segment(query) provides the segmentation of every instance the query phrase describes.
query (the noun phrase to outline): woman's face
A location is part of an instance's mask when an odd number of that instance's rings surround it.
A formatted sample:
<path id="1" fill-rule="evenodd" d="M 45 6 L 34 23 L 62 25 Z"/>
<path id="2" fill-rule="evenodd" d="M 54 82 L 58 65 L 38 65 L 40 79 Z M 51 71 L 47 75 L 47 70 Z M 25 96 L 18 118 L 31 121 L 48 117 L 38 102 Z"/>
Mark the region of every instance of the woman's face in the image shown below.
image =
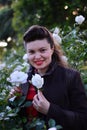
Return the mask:
<path id="1" fill-rule="evenodd" d="M 38 40 L 32 41 L 26 44 L 28 45 L 26 45 L 28 57 L 29 62 L 33 67 L 37 69 L 39 73 L 44 74 L 48 68 L 48 67 L 52 60 L 52 56 L 54 49 L 55 48 L 51 48 L 50 45 L 46 39 L 42 39 L 44 40 Z"/>

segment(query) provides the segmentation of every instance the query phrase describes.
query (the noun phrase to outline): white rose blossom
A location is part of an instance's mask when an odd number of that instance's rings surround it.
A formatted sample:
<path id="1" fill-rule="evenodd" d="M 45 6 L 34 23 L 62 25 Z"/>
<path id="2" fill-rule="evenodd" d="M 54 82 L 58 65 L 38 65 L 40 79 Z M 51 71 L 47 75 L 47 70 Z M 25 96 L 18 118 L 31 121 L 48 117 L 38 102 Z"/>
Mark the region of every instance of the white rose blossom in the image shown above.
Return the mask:
<path id="1" fill-rule="evenodd" d="M 1 63 L 0 66 L 0 70 L 4 69 L 6 65 L 6 63 Z"/>
<path id="2" fill-rule="evenodd" d="M 6 105 L 6 110 L 11 111 L 12 110 L 11 107 L 7 106 Z"/>
<path id="3" fill-rule="evenodd" d="M 58 35 L 59 33 L 59 28 L 56 27 L 53 33 L 53 36 L 56 41 L 60 44 L 61 44 L 62 40 L 60 36 Z"/>
<path id="4" fill-rule="evenodd" d="M 59 28 L 56 27 L 53 33 L 58 34 L 59 34 L 60 31 Z"/>
<path id="5" fill-rule="evenodd" d="M 8 81 L 12 83 L 12 84 L 16 86 L 20 86 L 20 84 L 25 83 L 27 81 L 28 75 L 28 74 L 21 71 L 15 71 L 12 73 L 11 74 L 9 78 L 7 78 Z"/>
<path id="6" fill-rule="evenodd" d="M 24 68 L 20 65 L 16 66 L 17 67 L 13 70 L 16 71 L 20 71 Z"/>
<path id="7" fill-rule="evenodd" d="M 81 15 L 75 17 L 75 22 L 77 22 L 80 26 L 84 21 L 85 19 L 86 18 Z"/>
<path id="8" fill-rule="evenodd" d="M 63 61 L 67 62 L 68 60 L 69 59 L 65 56 L 63 56 L 61 57 Z"/>
<path id="9" fill-rule="evenodd" d="M 22 65 L 15 66 L 17 67 L 13 70 L 16 71 L 22 71 L 24 68 L 25 72 L 28 72 L 30 65 L 29 63 L 25 62 L 24 61 Z"/>
<path id="10" fill-rule="evenodd" d="M 57 128 L 56 127 L 52 127 L 47 130 L 57 130 Z"/>
<path id="11" fill-rule="evenodd" d="M 0 112 L 0 118 L 5 116 L 5 112 Z"/>
<path id="12" fill-rule="evenodd" d="M 34 74 L 31 80 L 31 83 L 38 89 L 42 88 L 43 84 L 44 84 L 44 80 L 39 74 L 35 74 L 35 76 Z"/>
<path id="13" fill-rule="evenodd" d="M 26 63 L 28 61 L 28 57 L 27 54 L 24 54 L 23 59 Z"/>

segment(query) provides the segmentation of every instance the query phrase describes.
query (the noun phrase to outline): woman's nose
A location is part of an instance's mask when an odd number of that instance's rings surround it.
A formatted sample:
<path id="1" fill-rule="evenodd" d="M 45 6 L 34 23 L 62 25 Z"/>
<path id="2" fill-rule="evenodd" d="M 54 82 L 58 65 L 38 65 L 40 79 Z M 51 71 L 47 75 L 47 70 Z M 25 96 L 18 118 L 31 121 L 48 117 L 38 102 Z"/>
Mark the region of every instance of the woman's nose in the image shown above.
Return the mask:
<path id="1" fill-rule="evenodd" d="M 36 53 L 35 56 L 36 59 L 39 59 L 41 57 L 40 53 Z"/>

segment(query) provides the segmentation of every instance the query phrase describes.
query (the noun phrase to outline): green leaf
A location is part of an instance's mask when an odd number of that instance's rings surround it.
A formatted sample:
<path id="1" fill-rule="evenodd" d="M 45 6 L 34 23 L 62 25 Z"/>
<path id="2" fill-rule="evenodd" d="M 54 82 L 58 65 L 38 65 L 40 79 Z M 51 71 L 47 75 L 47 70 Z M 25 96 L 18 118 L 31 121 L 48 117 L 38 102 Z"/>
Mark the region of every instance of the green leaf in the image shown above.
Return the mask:
<path id="1" fill-rule="evenodd" d="M 42 120 L 40 120 L 36 122 L 36 130 L 42 130 L 43 127 L 44 129 L 45 122 Z"/>
<path id="2" fill-rule="evenodd" d="M 26 98 L 26 96 L 22 96 L 18 99 L 17 100 L 18 106 L 21 106 L 24 102 Z"/>
<path id="3" fill-rule="evenodd" d="M 21 107 L 24 102 L 26 98 L 26 96 L 20 96 L 22 97 L 17 97 L 14 101 L 10 101 L 10 104 L 16 108 L 17 107 Z"/>
<path id="4" fill-rule="evenodd" d="M 50 127 L 54 127 L 56 124 L 55 120 L 51 119 L 48 121 L 49 128 Z"/>
<path id="5" fill-rule="evenodd" d="M 20 109 L 18 106 L 15 110 L 15 113 L 17 113 L 21 110 Z"/>
<path id="6" fill-rule="evenodd" d="M 15 113 L 11 113 L 6 116 L 10 117 L 14 117 L 18 115 Z"/>
<path id="7" fill-rule="evenodd" d="M 32 105 L 32 102 L 30 101 L 29 101 L 25 102 L 25 104 L 21 107 L 28 107 Z"/>
<path id="8" fill-rule="evenodd" d="M 61 125 L 57 125 L 56 128 L 59 130 L 63 128 Z"/>

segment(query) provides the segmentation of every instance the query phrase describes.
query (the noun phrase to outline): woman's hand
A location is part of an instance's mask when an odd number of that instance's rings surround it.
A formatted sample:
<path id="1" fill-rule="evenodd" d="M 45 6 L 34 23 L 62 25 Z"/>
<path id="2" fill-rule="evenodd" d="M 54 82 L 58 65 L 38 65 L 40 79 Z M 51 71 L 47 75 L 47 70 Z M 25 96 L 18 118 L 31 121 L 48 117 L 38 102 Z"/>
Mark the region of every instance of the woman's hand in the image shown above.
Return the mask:
<path id="1" fill-rule="evenodd" d="M 33 99 L 33 107 L 38 111 L 46 115 L 48 111 L 50 106 L 50 102 L 46 99 L 40 90 L 38 90 L 38 94 L 35 95 Z"/>
<path id="2" fill-rule="evenodd" d="M 22 92 L 20 87 L 15 87 L 13 88 L 12 88 L 9 94 L 9 98 L 10 98 L 16 95 L 17 94 L 18 95 L 22 95 Z"/>

